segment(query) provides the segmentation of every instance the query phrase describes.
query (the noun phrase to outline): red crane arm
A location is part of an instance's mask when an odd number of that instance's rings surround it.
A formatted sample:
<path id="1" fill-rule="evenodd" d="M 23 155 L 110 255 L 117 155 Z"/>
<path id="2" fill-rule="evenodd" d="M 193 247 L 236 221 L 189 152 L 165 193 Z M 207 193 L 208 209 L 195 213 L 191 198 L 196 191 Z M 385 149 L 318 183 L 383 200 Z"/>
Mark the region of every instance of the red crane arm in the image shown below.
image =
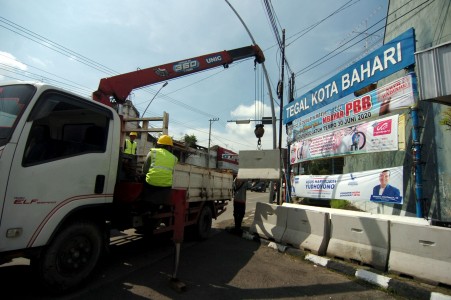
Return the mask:
<path id="1" fill-rule="evenodd" d="M 256 63 L 263 63 L 265 59 L 264 55 L 260 48 L 256 45 L 249 46 L 232 50 L 213 53 L 149 68 L 101 79 L 98 90 L 93 93 L 93 99 L 107 105 L 111 106 L 111 97 L 113 97 L 115 102 L 122 104 L 134 89 L 190 74 L 221 66 L 227 67 L 230 63 L 251 57 L 255 57 Z"/>

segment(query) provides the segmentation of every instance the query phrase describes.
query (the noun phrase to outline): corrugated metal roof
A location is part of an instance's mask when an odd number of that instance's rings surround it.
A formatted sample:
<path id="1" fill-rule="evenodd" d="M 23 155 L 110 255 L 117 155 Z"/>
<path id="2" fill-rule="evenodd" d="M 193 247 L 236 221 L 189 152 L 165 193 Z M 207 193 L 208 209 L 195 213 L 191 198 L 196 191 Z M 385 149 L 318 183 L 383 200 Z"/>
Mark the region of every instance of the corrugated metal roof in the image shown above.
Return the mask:
<path id="1" fill-rule="evenodd" d="M 451 41 L 422 51 L 420 51 L 415 53 L 417 67 L 419 91 L 419 100 L 437 102 L 448 104 L 451 104 Z"/>

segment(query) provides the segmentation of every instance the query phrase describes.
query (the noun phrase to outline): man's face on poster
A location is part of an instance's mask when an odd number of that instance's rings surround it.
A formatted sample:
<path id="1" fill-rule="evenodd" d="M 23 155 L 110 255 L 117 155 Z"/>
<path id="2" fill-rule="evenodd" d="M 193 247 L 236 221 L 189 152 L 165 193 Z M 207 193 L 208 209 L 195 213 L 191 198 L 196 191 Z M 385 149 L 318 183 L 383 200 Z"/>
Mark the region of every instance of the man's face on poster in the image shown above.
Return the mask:
<path id="1" fill-rule="evenodd" d="M 379 180 L 381 185 L 381 187 L 385 187 L 388 183 L 390 178 L 390 172 L 386 171 L 385 172 L 381 172 L 379 176 Z"/>

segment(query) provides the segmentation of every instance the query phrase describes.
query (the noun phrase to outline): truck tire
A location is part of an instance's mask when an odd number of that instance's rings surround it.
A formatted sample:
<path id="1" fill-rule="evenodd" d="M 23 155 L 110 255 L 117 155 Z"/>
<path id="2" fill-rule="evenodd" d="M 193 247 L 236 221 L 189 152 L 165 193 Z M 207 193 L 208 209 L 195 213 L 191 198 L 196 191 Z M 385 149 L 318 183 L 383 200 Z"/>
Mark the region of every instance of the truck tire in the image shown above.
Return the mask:
<path id="1" fill-rule="evenodd" d="M 74 222 L 67 226 L 61 231 L 41 254 L 40 258 L 32 260 L 32 265 L 47 290 L 57 294 L 68 291 L 82 283 L 92 272 L 96 266 L 103 248 L 103 237 L 101 229 L 92 222 Z"/>
<path id="2" fill-rule="evenodd" d="M 204 240 L 207 239 L 210 235 L 212 224 L 212 211 L 210 207 L 208 206 L 204 206 L 201 211 L 197 225 L 197 236 L 200 240 Z"/>

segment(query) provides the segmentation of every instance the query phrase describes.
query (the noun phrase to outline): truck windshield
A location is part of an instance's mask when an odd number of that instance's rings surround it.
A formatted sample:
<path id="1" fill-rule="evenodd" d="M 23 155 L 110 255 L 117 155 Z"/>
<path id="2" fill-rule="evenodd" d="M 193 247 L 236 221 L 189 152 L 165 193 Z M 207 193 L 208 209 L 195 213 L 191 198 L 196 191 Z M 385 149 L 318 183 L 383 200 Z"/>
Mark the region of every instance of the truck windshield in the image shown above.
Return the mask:
<path id="1" fill-rule="evenodd" d="M 36 90 L 34 86 L 26 84 L 21 84 L 19 85 L 12 85 L 0 86 L 0 146 L 4 146 L 9 140 L 20 117 L 30 101 Z"/>

